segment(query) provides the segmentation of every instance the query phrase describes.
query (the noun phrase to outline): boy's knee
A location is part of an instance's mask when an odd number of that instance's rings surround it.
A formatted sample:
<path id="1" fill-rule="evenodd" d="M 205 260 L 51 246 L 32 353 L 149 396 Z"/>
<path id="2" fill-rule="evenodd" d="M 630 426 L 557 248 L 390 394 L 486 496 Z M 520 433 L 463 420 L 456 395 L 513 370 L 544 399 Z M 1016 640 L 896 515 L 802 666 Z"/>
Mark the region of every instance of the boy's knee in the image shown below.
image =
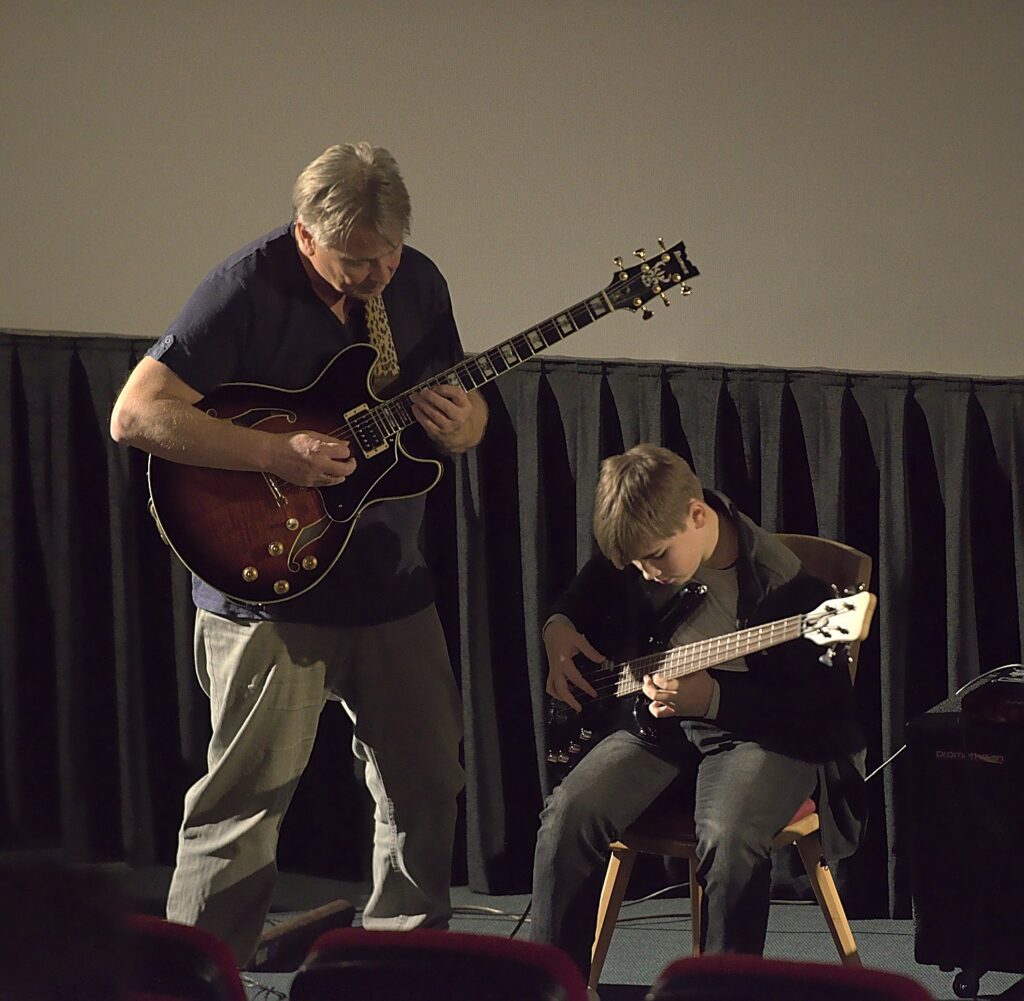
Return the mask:
<path id="1" fill-rule="evenodd" d="M 727 820 L 707 820 L 700 824 L 698 830 L 699 851 L 701 855 L 714 857 L 724 860 L 767 857 L 771 849 L 771 836 L 767 835 L 755 825 L 745 821 L 741 818 L 731 818 Z"/>

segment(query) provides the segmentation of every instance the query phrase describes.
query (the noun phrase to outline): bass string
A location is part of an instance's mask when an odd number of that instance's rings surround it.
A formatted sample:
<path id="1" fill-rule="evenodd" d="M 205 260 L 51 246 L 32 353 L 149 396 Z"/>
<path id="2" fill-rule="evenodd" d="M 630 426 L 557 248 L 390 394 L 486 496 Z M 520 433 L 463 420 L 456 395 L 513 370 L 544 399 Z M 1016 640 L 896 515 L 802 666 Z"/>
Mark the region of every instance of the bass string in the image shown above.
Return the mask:
<path id="1" fill-rule="evenodd" d="M 598 694 L 597 698 L 619 697 L 639 692 L 642 688 L 642 677 L 647 674 L 671 672 L 669 679 L 682 677 L 749 653 L 799 637 L 804 631 L 804 614 L 792 617 L 734 633 L 702 640 L 669 650 L 649 654 L 601 669 L 588 679 Z M 610 675 L 607 681 L 602 677 L 594 684 L 599 675 Z"/>

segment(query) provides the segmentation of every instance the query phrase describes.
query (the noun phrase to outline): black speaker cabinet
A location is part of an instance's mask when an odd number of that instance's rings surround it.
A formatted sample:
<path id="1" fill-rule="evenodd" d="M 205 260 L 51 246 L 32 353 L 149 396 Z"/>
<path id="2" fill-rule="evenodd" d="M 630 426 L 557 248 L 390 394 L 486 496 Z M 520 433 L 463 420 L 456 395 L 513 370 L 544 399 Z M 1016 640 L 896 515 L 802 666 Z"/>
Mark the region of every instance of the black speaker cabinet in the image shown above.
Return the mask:
<path id="1" fill-rule="evenodd" d="M 1024 726 L 989 722 L 963 712 L 960 699 L 954 696 L 907 724 L 907 751 L 910 762 L 910 865 L 915 927 L 915 959 L 948 970 L 960 965 L 964 971 L 953 984 L 959 996 L 970 996 L 977 987 L 977 978 L 986 971 L 1024 972 Z"/>

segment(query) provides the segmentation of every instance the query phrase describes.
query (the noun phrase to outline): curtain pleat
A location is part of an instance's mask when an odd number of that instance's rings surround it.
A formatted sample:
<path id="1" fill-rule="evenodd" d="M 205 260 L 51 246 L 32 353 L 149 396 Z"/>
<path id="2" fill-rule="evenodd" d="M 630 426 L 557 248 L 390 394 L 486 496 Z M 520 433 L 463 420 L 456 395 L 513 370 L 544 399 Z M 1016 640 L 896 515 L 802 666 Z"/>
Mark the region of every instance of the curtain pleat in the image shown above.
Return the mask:
<path id="1" fill-rule="evenodd" d="M 905 723 L 987 669 L 1020 660 L 1024 631 L 1024 383 L 1016 381 L 578 359 L 533 359 L 488 386 L 491 423 L 484 445 L 458 460 L 428 507 L 428 547 L 465 707 L 467 787 L 455 868 L 479 892 L 528 891 L 537 816 L 551 784 L 546 765 L 546 665 L 539 633 L 551 602 L 592 552 L 593 491 L 602 458 L 642 441 L 662 442 L 687 457 L 705 482 L 723 489 L 769 530 L 817 533 L 849 542 L 873 555 L 878 611 L 860 662 L 855 690 L 869 736 L 869 769 L 902 747 Z M 208 706 L 193 677 L 189 576 L 160 539 L 146 509 L 146 457 L 108 439 L 109 407 L 148 341 L 2 332 L 0 344 L 0 518 L 11 530 L 0 564 L 0 658 L 1 848 L 53 847 L 79 859 L 124 859 L 134 864 L 172 863 L 183 792 L 204 767 Z M 348 878 L 367 877 L 371 807 L 347 763 L 345 723 L 324 720 L 316 753 L 282 833 L 281 867 Z M 897 759 L 868 786 L 874 818 L 863 848 L 843 867 L 844 896 L 858 915 L 909 914 L 906 832 L 907 777 Z"/>

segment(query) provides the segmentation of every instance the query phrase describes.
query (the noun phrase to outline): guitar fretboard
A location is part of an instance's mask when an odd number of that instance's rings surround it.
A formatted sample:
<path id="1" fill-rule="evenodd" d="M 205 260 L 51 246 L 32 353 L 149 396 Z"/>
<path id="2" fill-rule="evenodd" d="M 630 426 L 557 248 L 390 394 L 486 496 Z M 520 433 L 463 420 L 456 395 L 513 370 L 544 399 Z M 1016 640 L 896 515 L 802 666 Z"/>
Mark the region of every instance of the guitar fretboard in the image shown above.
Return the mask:
<path id="1" fill-rule="evenodd" d="M 679 678 L 738 658 L 788 642 L 804 635 L 807 630 L 807 615 L 801 614 L 724 635 L 698 641 L 668 650 L 647 655 L 617 664 L 619 675 L 614 695 L 620 698 L 642 690 L 643 676 L 658 673 L 668 680 Z"/>
<path id="2" fill-rule="evenodd" d="M 613 312 L 608 296 L 602 291 L 531 328 L 516 335 L 488 350 L 463 361 L 400 395 L 375 407 L 363 419 L 373 420 L 385 438 L 389 439 L 416 421 L 411 408 L 411 395 L 420 389 L 446 384 L 461 386 L 467 392 L 481 387 L 593 322 Z"/>

